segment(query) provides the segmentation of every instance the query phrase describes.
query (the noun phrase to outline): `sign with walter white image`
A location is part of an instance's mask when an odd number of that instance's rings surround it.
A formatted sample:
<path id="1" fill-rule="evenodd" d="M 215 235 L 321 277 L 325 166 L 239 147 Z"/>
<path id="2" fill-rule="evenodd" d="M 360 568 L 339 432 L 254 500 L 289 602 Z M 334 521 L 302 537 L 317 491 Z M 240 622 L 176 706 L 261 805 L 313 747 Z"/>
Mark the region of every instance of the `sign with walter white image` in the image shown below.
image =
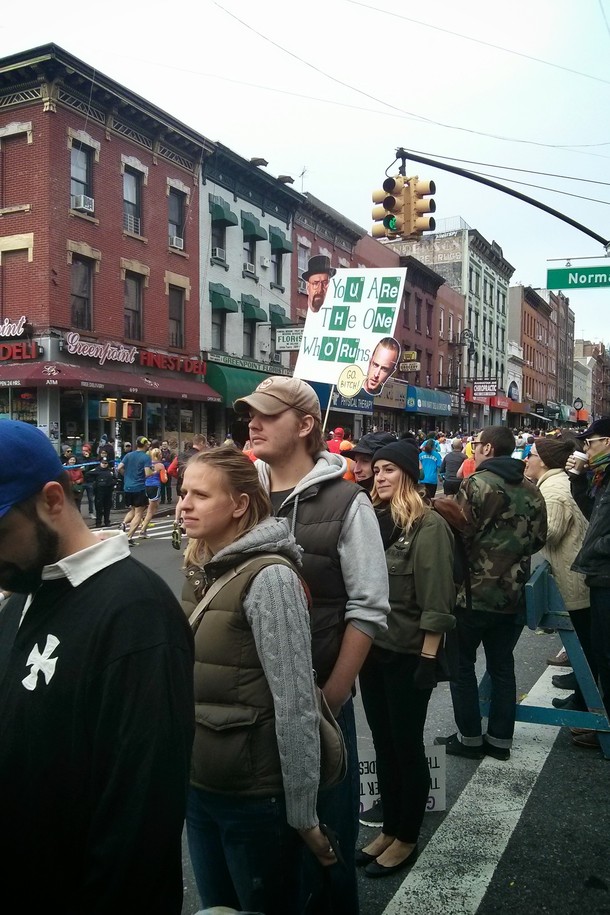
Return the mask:
<path id="1" fill-rule="evenodd" d="M 385 383 L 399 367 L 401 346 L 394 336 L 406 275 L 406 268 L 353 268 L 336 270 L 330 267 L 322 294 L 313 269 L 304 275 L 309 286 L 315 286 L 316 295 L 308 288 L 309 305 L 294 375 L 305 380 L 334 384 L 342 396 L 351 398 L 357 395 L 375 397 L 380 393 Z"/>

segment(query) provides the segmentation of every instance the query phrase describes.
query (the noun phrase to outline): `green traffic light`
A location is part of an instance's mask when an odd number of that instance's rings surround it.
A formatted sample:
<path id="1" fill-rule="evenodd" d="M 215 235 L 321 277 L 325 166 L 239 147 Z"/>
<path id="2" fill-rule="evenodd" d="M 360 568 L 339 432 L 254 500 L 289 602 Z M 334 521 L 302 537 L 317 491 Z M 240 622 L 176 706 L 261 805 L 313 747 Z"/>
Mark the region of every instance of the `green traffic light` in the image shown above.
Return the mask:
<path id="1" fill-rule="evenodd" d="M 395 231 L 397 227 L 397 220 L 395 215 L 389 215 L 384 218 L 383 223 L 384 227 L 392 231 Z"/>

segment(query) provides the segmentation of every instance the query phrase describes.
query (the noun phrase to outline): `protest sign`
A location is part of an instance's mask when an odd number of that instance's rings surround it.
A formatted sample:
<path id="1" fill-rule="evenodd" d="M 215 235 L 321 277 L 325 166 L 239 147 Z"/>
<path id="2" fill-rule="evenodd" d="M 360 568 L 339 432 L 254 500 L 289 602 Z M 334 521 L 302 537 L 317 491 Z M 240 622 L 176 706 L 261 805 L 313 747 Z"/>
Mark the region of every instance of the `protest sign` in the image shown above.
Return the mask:
<path id="1" fill-rule="evenodd" d="M 397 370 L 401 346 L 394 336 L 406 275 L 406 268 L 353 268 L 336 270 L 323 262 L 328 259 L 316 256 L 310 259 L 310 268 L 303 276 L 308 286 L 308 310 L 294 376 L 305 380 L 332 383 L 344 397 L 352 398 L 360 392 L 371 397 L 379 394 L 388 378 Z"/>

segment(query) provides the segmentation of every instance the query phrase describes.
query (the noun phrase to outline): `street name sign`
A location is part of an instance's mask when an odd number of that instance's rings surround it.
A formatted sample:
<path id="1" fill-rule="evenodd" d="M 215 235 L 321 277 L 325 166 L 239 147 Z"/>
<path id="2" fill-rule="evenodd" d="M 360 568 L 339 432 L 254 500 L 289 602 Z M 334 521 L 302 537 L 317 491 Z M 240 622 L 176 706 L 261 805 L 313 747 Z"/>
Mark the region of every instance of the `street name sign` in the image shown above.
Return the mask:
<path id="1" fill-rule="evenodd" d="M 610 265 L 602 265 L 577 268 L 547 269 L 547 289 L 577 289 L 610 287 Z"/>

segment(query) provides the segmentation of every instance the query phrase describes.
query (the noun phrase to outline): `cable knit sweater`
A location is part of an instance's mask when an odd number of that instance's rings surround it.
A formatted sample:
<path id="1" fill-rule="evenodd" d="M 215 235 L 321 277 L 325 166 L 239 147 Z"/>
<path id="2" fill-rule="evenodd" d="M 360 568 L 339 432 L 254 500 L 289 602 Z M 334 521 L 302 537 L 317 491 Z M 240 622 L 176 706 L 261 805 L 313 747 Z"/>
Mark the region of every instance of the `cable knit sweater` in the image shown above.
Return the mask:
<path id="1" fill-rule="evenodd" d="M 585 608 L 590 606 L 589 590 L 585 583 L 585 576 L 570 569 L 582 544 L 588 525 L 587 521 L 579 509 L 571 494 L 569 478 L 563 469 L 555 468 L 546 471 L 536 483 L 546 503 L 548 532 L 546 543 L 541 552 L 551 565 L 552 572 L 568 610 L 576 610 Z"/>

